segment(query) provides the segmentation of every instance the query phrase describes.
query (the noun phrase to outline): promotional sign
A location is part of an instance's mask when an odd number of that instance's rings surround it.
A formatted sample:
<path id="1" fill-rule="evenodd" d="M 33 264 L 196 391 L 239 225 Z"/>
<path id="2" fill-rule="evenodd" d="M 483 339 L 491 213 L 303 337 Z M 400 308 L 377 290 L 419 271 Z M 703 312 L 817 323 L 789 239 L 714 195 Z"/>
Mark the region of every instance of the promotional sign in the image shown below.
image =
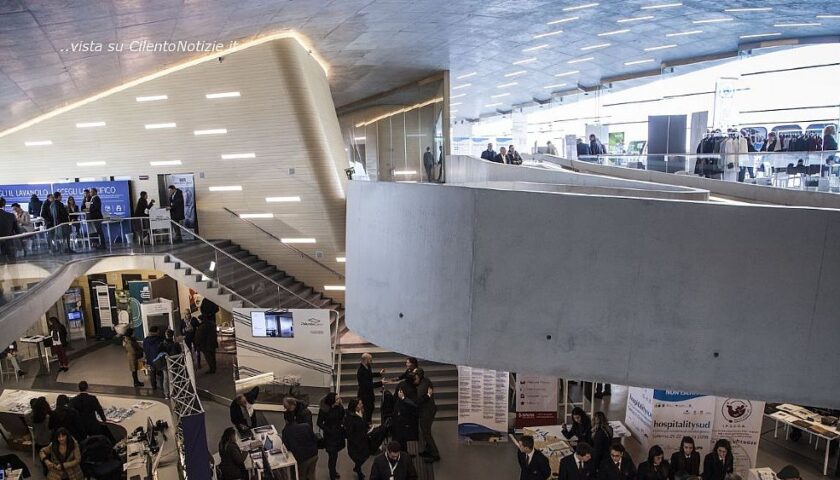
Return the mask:
<path id="1" fill-rule="evenodd" d="M 747 476 L 749 469 L 756 467 L 758 447 L 765 404 L 763 401 L 753 401 L 721 397 L 716 397 L 715 417 L 712 438 L 714 442 L 720 438 L 726 438 L 731 442 L 734 459 L 734 471 L 743 477 Z"/>
<path id="2" fill-rule="evenodd" d="M 51 184 L 19 184 L 17 185 L 4 185 L 0 186 L 0 197 L 5 198 L 6 202 L 5 210 L 11 211 L 11 205 L 15 203 L 19 203 L 24 211 L 28 211 L 28 204 L 33 194 L 37 195 L 40 200 L 44 201 L 48 194 L 52 193 Z"/>
<path id="3" fill-rule="evenodd" d="M 173 185 L 182 191 L 184 202 L 184 226 L 192 230 L 198 231 L 197 227 L 196 208 L 195 202 L 196 196 L 195 191 L 194 174 L 167 174 L 166 179 L 167 186 Z"/>
<path id="4" fill-rule="evenodd" d="M 70 287 L 65 293 L 62 298 L 65 318 L 68 328 L 68 334 L 72 340 L 85 338 L 85 330 L 81 288 L 77 287 Z"/>
<path id="5" fill-rule="evenodd" d="M 233 313 L 236 338 L 238 374 L 242 377 L 250 377 L 273 371 L 275 379 L 296 378 L 302 386 L 330 387 L 333 370 L 330 328 L 330 311 L 321 309 L 300 309 L 280 310 L 236 308 Z"/>
<path id="6" fill-rule="evenodd" d="M 721 77 L 716 83 L 714 110 L 713 119 L 713 127 L 724 131 L 728 128 L 739 124 L 739 117 L 740 109 L 738 103 L 739 79 L 730 77 Z"/>
<path id="7" fill-rule="evenodd" d="M 458 365 L 458 432 L 461 439 L 467 441 L 475 441 L 490 442 L 507 441 L 509 376 L 508 372 L 468 367 Z"/>
<path id="8" fill-rule="evenodd" d="M 710 451 L 710 446 L 715 407 L 715 397 L 687 392 L 656 389 L 653 394 L 655 415 L 653 419 L 653 436 L 655 443 L 659 445 L 667 452 L 675 451 L 679 449 L 680 442 L 683 436 L 692 436 L 695 441 L 695 447 L 702 456 Z"/>
<path id="9" fill-rule="evenodd" d="M 558 388 L 557 378 L 539 375 L 516 374 L 516 428 L 521 428 L 540 425 L 553 425 L 557 423 Z"/>
<path id="10" fill-rule="evenodd" d="M 69 196 L 73 196 L 77 204 L 81 205 L 85 189 L 97 188 L 102 204 L 102 212 L 104 217 L 131 217 L 131 201 L 129 193 L 129 181 L 89 181 L 85 182 L 59 183 L 52 185 L 54 191 L 61 192 L 65 203 Z"/>

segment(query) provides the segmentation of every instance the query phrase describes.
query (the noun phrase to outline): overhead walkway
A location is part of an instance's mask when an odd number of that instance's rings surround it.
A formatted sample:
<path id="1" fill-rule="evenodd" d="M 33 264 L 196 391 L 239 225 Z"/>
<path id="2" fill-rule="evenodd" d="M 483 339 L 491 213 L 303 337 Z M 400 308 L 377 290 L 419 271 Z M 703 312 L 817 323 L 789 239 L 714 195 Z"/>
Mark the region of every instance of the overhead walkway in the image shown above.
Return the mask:
<path id="1" fill-rule="evenodd" d="M 835 368 L 840 360 L 840 211 L 822 209 L 728 204 L 691 200 L 644 198 L 598 193 L 548 193 L 543 191 L 427 184 L 380 183 L 352 181 L 348 192 L 347 309 L 350 328 L 383 347 L 449 363 L 633 385 L 706 392 L 720 395 L 838 407 L 840 380 Z M 554 171 L 460 158 L 467 170 L 460 183 L 483 182 L 489 178 L 469 172 L 488 172 L 491 181 L 533 181 L 558 184 Z M 448 163 L 447 179 L 457 178 L 458 161 Z"/>

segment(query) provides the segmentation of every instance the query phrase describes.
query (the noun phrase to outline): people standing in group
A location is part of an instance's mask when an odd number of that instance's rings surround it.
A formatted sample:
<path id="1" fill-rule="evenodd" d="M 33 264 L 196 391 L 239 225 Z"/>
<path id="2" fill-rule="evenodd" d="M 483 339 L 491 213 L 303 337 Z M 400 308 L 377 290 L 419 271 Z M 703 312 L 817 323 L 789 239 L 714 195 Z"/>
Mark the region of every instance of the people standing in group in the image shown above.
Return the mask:
<path id="1" fill-rule="evenodd" d="M 80 415 L 70 404 L 69 397 L 63 394 L 56 396 L 56 407 L 50 415 L 49 424 L 50 429 L 54 431 L 60 428 L 63 428 L 70 432 L 74 438 L 81 441 L 88 437 Z"/>
<path id="2" fill-rule="evenodd" d="M 702 479 L 705 480 L 725 480 L 728 475 L 734 472 L 734 459 L 730 442 L 725 439 L 720 439 L 716 441 L 713 450 L 704 457 Z"/>
<path id="3" fill-rule="evenodd" d="M 363 418 L 367 423 L 371 423 L 375 400 L 375 388 L 382 388 L 382 382 L 374 379 L 381 378 L 385 371 L 384 369 L 377 372 L 373 371 L 372 362 L 373 358 L 371 354 L 366 352 L 362 354 L 360 364 L 357 370 L 358 397 L 361 399 L 364 406 L 364 411 Z"/>
<path id="4" fill-rule="evenodd" d="M 31 217 L 36 217 L 40 216 L 42 206 L 43 202 L 39 198 L 37 194 L 33 194 L 30 198 L 28 205 L 28 212 Z"/>
<path id="5" fill-rule="evenodd" d="M 0 237 L 4 237 L 15 235 L 22 233 L 18 224 L 17 219 L 14 214 L 5 211 L 5 206 L 6 202 L 5 198 L 0 197 Z M 9 263 L 13 262 L 16 256 L 15 239 L 3 240 L 0 238 L 0 258 L 5 258 L 5 263 Z"/>
<path id="6" fill-rule="evenodd" d="M 139 359 L 143 357 L 143 350 L 141 346 L 134 337 L 133 329 L 129 328 L 125 334 L 122 343 L 125 350 L 133 380 L 134 387 L 143 387 L 144 383 L 139 380 L 138 375 L 138 365 Z"/>
<path id="7" fill-rule="evenodd" d="M 415 383 L 417 390 L 417 405 L 419 428 L 423 441 L 424 448 L 419 455 L 424 458 L 425 463 L 432 463 L 440 460 L 440 455 L 432 433 L 432 427 L 437 411 L 437 407 L 434 398 L 433 385 L 431 381 L 426 377 L 423 369 L 418 367 L 414 372 L 415 376 Z"/>
<path id="8" fill-rule="evenodd" d="M 170 219 L 180 225 L 182 225 L 185 218 L 185 208 L 183 192 L 173 185 L 169 185 L 168 189 L 169 195 L 169 205 Z M 182 236 L 181 227 L 175 226 L 174 240 L 176 243 L 182 241 Z"/>
<path id="9" fill-rule="evenodd" d="M 517 442 L 517 458 L 520 468 L 520 480 L 547 480 L 551 475 L 551 470 L 549 461 L 542 452 L 534 448 L 534 440 L 532 436 L 525 435 Z"/>
<path id="10" fill-rule="evenodd" d="M 433 182 L 433 171 L 435 164 L 434 154 L 431 151 L 431 147 L 427 146 L 425 152 L 423 156 L 423 163 L 424 169 L 426 174 L 427 182 Z"/>
<path id="11" fill-rule="evenodd" d="M 589 144 L 584 142 L 583 138 L 577 138 L 576 148 L 577 156 L 578 158 L 591 155 L 591 148 Z"/>
<path id="12" fill-rule="evenodd" d="M 482 152 L 481 157 L 482 159 L 490 161 L 495 161 L 495 159 L 497 155 L 493 148 L 493 144 L 492 143 L 488 143 L 487 148 L 486 150 Z"/>
<path id="13" fill-rule="evenodd" d="M 281 435 L 282 440 L 289 452 L 291 452 L 297 463 L 298 480 L 315 480 L 315 475 L 318 456 L 318 441 L 313 431 L 311 423 L 298 422 L 296 416 L 286 417 L 286 424 Z"/>
<path id="14" fill-rule="evenodd" d="M 99 241 L 98 249 L 104 249 L 107 247 L 108 241 L 106 237 L 105 228 L 102 222 L 104 218 L 102 212 L 102 205 L 101 198 L 99 197 L 97 188 L 91 188 L 90 193 L 91 197 L 88 206 L 87 220 L 93 223 L 98 233 Z"/>
<path id="15" fill-rule="evenodd" d="M 158 387 L 158 373 L 155 367 L 155 360 L 160 351 L 160 346 L 163 340 L 162 336 L 160 335 L 158 326 L 154 325 L 149 328 L 147 336 L 143 340 L 142 345 L 145 362 L 149 370 L 149 381 L 154 392 Z"/>
<path id="16" fill-rule="evenodd" d="M 69 214 L 65 206 L 62 202 L 62 193 L 57 191 L 53 196 L 53 200 L 50 205 L 50 213 L 53 223 L 56 228 L 54 237 L 56 241 L 54 246 L 58 251 L 62 250 L 60 246 L 62 243 L 66 245 L 65 251 L 69 253 L 71 251 L 70 244 L 70 219 Z"/>
<path id="17" fill-rule="evenodd" d="M 207 374 L 214 374 L 216 371 L 216 351 L 218 347 L 218 336 L 215 318 L 219 308 L 215 303 L 205 298 L 201 303 L 200 309 L 201 313 L 201 321 L 196 329 L 194 341 L 194 345 L 204 356 L 208 366 Z"/>
<path id="18" fill-rule="evenodd" d="M 146 191 L 141 191 L 133 213 L 136 218 L 132 221 L 134 230 L 140 244 L 143 244 L 150 240 L 149 210 L 155 205 L 155 199 L 148 201 L 148 195 Z"/>
<path id="19" fill-rule="evenodd" d="M 592 468 L 590 462 L 592 457 L 591 452 L 591 446 L 585 442 L 578 442 L 575 452 L 561 459 L 559 466 L 558 480 L 590 480 L 592 477 Z"/>
<path id="20" fill-rule="evenodd" d="M 561 432 L 568 440 L 575 436 L 579 442 L 584 442 L 591 446 L 592 438 L 592 422 L 588 415 L 581 407 L 574 407 L 572 411 L 572 426 L 569 430 L 565 424 L 562 427 Z"/>
<path id="21" fill-rule="evenodd" d="M 397 385 L 396 403 L 391 421 L 391 435 L 394 440 L 398 441 L 402 450 L 407 450 L 407 445 L 409 441 L 417 441 L 419 438 L 419 421 L 417 412 L 416 395 L 416 388 L 413 384 L 412 376 Z"/>
<path id="22" fill-rule="evenodd" d="M 636 469 L 630 457 L 619 442 L 610 446 L 609 452 L 609 456 L 603 460 L 598 469 L 598 480 L 634 480 L 636 476 Z"/>
<path id="23" fill-rule="evenodd" d="M 514 165 L 520 165 L 524 162 L 518 151 L 516 151 L 514 145 L 510 145 L 508 149 L 507 158 L 508 156 L 508 163 Z"/>
<path id="24" fill-rule="evenodd" d="M 597 470 L 601 464 L 609 455 L 609 450 L 614 436 L 612 427 L 609 424 L 605 414 L 601 410 L 594 414 L 592 422 L 592 462 L 593 470 Z"/>
<path id="25" fill-rule="evenodd" d="M 354 467 L 353 471 L 357 474 L 358 480 L 364 480 L 365 476 L 362 470 L 362 466 L 370 456 L 370 447 L 367 434 L 370 429 L 370 424 L 364 417 L 366 410 L 366 406 L 363 399 L 357 398 L 349 401 L 343 423 L 343 427 L 347 442 L 347 449 L 348 455 L 354 463 Z"/>
<path id="26" fill-rule="evenodd" d="M 590 145 L 590 155 L 603 155 L 607 154 L 606 148 L 604 146 L 594 133 L 589 135 Z"/>
<path id="27" fill-rule="evenodd" d="M 835 125 L 829 125 L 824 128 L 823 134 L 823 143 L 822 141 L 824 151 L 834 151 L 838 150 L 838 145 L 836 127 Z"/>
<path id="28" fill-rule="evenodd" d="M 659 445 L 654 445 L 649 450 L 647 460 L 638 466 L 637 475 L 637 480 L 669 480 L 671 473 L 670 465 L 664 458 L 664 452 Z"/>
<path id="29" fill-rule="evenodd" d="M 67 330 L 60 322 L 57 317 L 50 317 L 48 321 L 49 325 L 49 331 L 52 342 L 51 350 L 55 353 L 58 358 L 59 366 L 59 372 L 67 372 L 69 369 L 69 361 L 66 354 L 67 338 Z"/>
<path id="30" fill-rule="evenodd" d="M 103 409 L 97 397 L 91 394 L 87 393 L 89 386 L 86 381 L 81 381 L 78 385 L 79 392 L 74 398 L 70 400 L 70 406 L 76 410 L 80 416 L 81 422 L 87 435 L 103 435 L 109 438 L 112 443 L 115 443 L 113 436 L 106 424 L 107 420 Z"/>
<path id="31" fill-rule="evenodd" d="M 345 448 L 346 443 L 343 427 L 345 412 L 342 400 L 335 392 L 330 392 L 325 396 L 320 405 L 317 421 L 317 425 L 321 430 L 323 436 L 324 448 L 328 455 L 328 468 L 330 480 L 336 480 L 338 477 L 336 466 L 339 452 Z"/>
<path id="32" fill-rule="evenodd" d="M 370 474 L 370 480 L 418 480 L 417 472 L 411 459 L 409 454 L 395 441 L 391 441 L 387 446 L 385 452 L 374 459 Z"/>
<path id="33" fill-rule="evenodd" d="M 44 396 L 30 399 L 30 404 L 31 410 L 23 416 L 27 426 L 31 428 L 32 434 L 32 440 L 35 450 L 39 452 L 51 443 L 52 432 L 49 426 L 49 418 L 51 411 L 49 403 Z M 44 475 L 47 475 L 47 467 L 42 464 Z"/>
<path id="34" fill-rule="evenodd" d="M 508 160 L 507 151 L 505 147 L 500 147 L 499 153 L 496 155 L 492 161 L 496 163 L 500 163 L 504 164 L 508 163 Z"/>
<path id="35" fill-rule="evenodd" d="M 258 426 L 256 412 L 254 408 L 255 403 L 260 391 L 259 387 L 255 386 L 249 391 L 243 394 L 238 394 L 233 400 L 229 408 L 230 412 L 230 418 L 231 422 L 236 429 L 241 432 L 246 432 Z"/>
<path id="36" fill-rule="evenodd" d="M 84 480 L 85 477 L 81 469 L 81 453 L 77 442 L 65 428 L 59 428 L 54 434 L 52 442 L 47 446 L 41 449 L 39 455 L 42 461 L 47 468 L 47 480 Z"/>
<path id="37" fill-rule="evenodd" d="M 415 357 L 406 357 L 404 365 L 405 365 L 406 369 L 402 374 L 395 379 L 396 383 L 407 379 L 412 376 L 415 369 L 419 368 L 419 360 Z"/>
<path id="38" fill-rule="evenodd" d="M 218 450 L 220 459 L 219 468 L 221 475 L 219 480 L 245 480 L 249 478 L 245 464 L 245 460 L 248 455 L 248 451 L 242 451 L 239 447 L 236 440 L 236 430 L 232 427 L 228 427 L 224 431 L 220 440 Z"/>
<path id="39" fill-rule="evenodd" d="M 694 439 L 689 436 L 683 436 L 681 440 L 679 450 L 673 453 L 670 460 L 671 472 L 671 480 L 685 480 L 690 477 L 695 477 L 700 476 L 700 465 L 701 461 L 700 454 L 696 451 Z"/>

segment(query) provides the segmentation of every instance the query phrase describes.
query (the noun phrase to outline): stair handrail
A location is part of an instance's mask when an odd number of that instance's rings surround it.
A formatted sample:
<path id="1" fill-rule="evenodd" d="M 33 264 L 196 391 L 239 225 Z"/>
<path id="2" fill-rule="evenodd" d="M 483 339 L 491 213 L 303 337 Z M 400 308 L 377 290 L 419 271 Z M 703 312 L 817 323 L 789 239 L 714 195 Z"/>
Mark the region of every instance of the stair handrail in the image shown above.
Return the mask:
<path id="1" fill-rule="evenodd" d="M 304 258 L 314 263 L 341 279 L 345 279 L 344 275 L 321 262 L 296 247 L 283 243 L 281 239 L 272 233 L 266 230 L 248 219 L 242 218 L 240 215 L 226 207 L 223 207 L 223 209 L 238 219 L 249 224 L 278 242 L 282 247 L 293 251 L 303 258 Z"/>

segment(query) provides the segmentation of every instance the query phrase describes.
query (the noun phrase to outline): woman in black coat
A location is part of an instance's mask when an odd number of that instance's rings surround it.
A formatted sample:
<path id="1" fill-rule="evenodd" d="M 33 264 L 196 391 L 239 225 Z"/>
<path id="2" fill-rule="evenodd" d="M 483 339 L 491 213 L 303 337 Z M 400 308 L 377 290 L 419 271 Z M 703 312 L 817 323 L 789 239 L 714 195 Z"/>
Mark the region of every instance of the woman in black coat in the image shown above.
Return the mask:
<path id="1" fill-rule="evenodd" d="M 725 480 L 726 476 L 734 472 L 734 458 L 732 452 L 731 445 L 729 441 L 725 439 L 719 439 L 710 453 L 705 456 L 704 461 L 704 465 L 702 475 L 703 480 Z"/>
<path id="2" fill-rule="evenodd" d="M 673 453 L 670 460 L 671 470 L 671 480 L 684 480 L 689 477 L 695 477 L 700 475 L 700 463 L 701 461 L 699 453 L 695 450 L 695 443 L 692 437 L 688 436 L 684 436 L 681 441 L 679 451 Z"/>
<path id="3" fill-rule="evenodd" d="M 602 462 L 609 457 L 609 450 L 613 440 L 613 430 L 603 412 L 599 411 L 594 414 L 592 430 L 592 461 L 591 465 L 594 465 L 594 469 L 599 468 Z"/>
<path id="4" fill-rule="evenodd" d="M 407 441 L 415 441 L 419 439 L 419 421 L 416 402 L 411 398 L 410 393 L 405 391 L 401 385 L 397 390 L 397 399 L 392 418 L 391 434 L 393 440 L 399 442 L 403 451 L 407 451 Z"/>
<path id="5" fill-rule="evenodd" d="M 221 474 L 220 480 L 240 480 L 248 478 L 244 461 L 248 454 L 247 452 L 243 452 L 238 446 L 236 442 L 236 430 L 232 427 L 228 427 L 224 432 L 220 441 L 219 446 L 220 463 L 219 467 Z"/>
<path id="6" fill-rule="evenodd" d="M 353 399 L 349 401 L 347 412 L 344 419 L 344 429 L 347 440 L 347 445 L 348 455 L 354 463 L 354 471 L 359 478 L 363 478 L 362 466 L 370 456 L 370 450 L 367 434 L 370 427 L 364 418 L 364 410 L 365 406 L 361 399 Z"/>
<path id="7" fill-rule="evenodd" d="M 639 465 L 637 472 L 637 480 L 669 480 L 670 476 L 670 465 L 664 458 L 664 452 L 659 445 L 654 445 L 649 451 L 648 460 Z"/>
<path id="8" fill-rule="evenodd" d="M 592 444 L 592 440 L 591 436 L 592 430 L 592 423 L 589 417 L 581 407 L 575 407 L 572 412 L 572 418 L 573 422 L 571 430 L 568 430 L 564 424 L 562 428 L 562 433 L 568 440 L 576 436 L 578 442 L 584 442 L 590 445 Z"/>
<path id="9" fill-rule="evenodd" d="M 317 425 L 321 430 L 323 434 L 324 446 L 328 454 L 328 464 L 330 480 L 335 480 L 337 477 L 336 465 L 339 451 L 345 448 L 345 439 L 343 427 L 345 412 L 341 398 L 334 392 L 329 392 L 321 403 L 317 421 Z"/>

